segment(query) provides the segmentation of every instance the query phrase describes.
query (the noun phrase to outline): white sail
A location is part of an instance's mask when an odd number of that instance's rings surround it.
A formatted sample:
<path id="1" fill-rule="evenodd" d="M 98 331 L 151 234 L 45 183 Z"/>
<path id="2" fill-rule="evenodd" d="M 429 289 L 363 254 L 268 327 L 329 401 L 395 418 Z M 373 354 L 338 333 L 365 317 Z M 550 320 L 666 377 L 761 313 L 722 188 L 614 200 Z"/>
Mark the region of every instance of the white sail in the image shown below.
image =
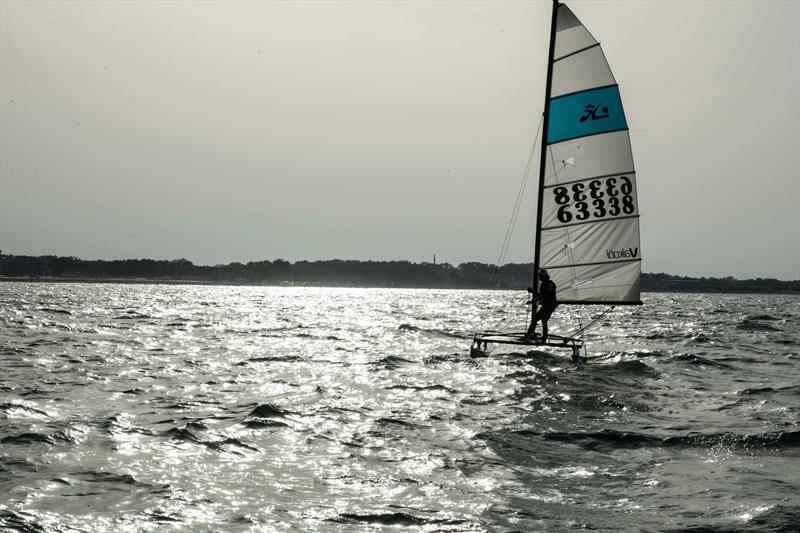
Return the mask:
<path id="1" fill-rule="evenodd" d="M 641 303 L 639 290 L 641 255 L 636 180 L 627 125 L 617 84 L 599 44 L 566 6 L 560 3 L 557 7 L 556 31 L 553 56 L 548 123 L 545 142 L 546 160 L 542 185 L 541 224 L 537 237 L 539 268 L 546 268 L 558 288 L 558 300 L 564 303 Z"/>
<path id="2" fill-rule="evenodd" d="M 536 278 L 541 270 L 546 268 L 557 287 L 558 302 L 580 304 L 640 304 L 641 257 L 636 179 L 627 124 L 617 84 L 599 44 L 568 8 L 554 0 L 545 99 L 544 131 L 540 160 L 534 274 Z M 470 354 L 485 357 L 489 343 L 529 346 L 548 346 L 572 349 L 572 360 L 577 362 L 584 343 L 578 336 L 603 317 L 613 306 L 596 317 L 585 327 L 567 336 L 549 334 L 546 338 L 534 334 L 541 285 L 536 284 L 531 288 L 532 321 L 526 333 L 488 331 L 474 334 Z"/>

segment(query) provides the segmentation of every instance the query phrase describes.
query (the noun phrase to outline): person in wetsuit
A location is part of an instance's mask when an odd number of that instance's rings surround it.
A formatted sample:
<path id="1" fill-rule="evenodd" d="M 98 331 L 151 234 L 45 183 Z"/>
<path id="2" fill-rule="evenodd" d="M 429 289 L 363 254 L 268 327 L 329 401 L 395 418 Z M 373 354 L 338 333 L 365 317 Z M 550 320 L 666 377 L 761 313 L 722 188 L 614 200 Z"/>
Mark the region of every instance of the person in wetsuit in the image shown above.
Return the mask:
<path id="1" fill-rule="evenodd" d="M 538 273 L 538 277 L 540 281 L 539 293 L 537 297 L 537 301 L 541 306 L 533 317 L 531 324 L 525 335 L 528 338 L 536 338 L 535 330 L 537 324 L 541 319 L 542 325 L 542 333 L 541 340 L 546 342 L 548 334 L 548 321 L 551 315 L 558 305 L 557 298 L 557 289 L 555 283 L 550 279 L 549 275 L 545 269 L 540 269 Z M 528 288 L 529 292 L 533 290 Z"/>

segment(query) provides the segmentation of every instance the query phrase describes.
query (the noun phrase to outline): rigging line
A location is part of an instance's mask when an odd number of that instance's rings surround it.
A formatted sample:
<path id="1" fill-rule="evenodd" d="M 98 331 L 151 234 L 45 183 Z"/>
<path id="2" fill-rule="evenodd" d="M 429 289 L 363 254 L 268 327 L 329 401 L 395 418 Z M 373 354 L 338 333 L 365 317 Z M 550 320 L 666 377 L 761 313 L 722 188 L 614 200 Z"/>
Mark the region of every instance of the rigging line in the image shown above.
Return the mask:
<path id="1" fill-rule="evenodd" d="M 535 148 L 534 148 L 529 159 L 528 166 L 526 170 L 526 176 L 523 181 L 521 191 L 513 213 L 512 221 L 508 235 L 507 241 L 505 244 L 504 250 L 500 261 L 500 265 L 505 264 L 506 259 L 514 229 L 515 228 L 524 195 L 528 180 L 530 176 L 529 172 L 533 159 Z M 536 143 L 536 138 L 534 141 L 534 146 Z"/>
<path id="2" fill-rule="evenodd" d="M 538 145 L 538 141 L 544 119 L 544 112 L 541 118 L 533 144 L 527 166 L 526 173 L 529 176 L 531 166 L 532 166 L 536 148 Z M 502 262 L 505 263 L 505 258 L 508 251 L 508 247 L 510 244 L 510 240 L 511 236 L 509 234 L 509 241 L 503 256 Z M 531 252 L 532 257 L 535 253 L 535 249 L 533 241 L 531 243 L 532 247 Z M 516 223 L 516 218 L 518 214 L 518 209 L 514 219 L 514 228 Z M 513 226 L 510 231 L 513 235 Z M 498 282 L 499 280 L 499 267 L 498 269 Z M 536 238 L 535 231 L 534 233 L 534 238 Z M 541 175 L 539 178 L 544 179 Z M 527 314 L 526 316 L 526 323 L 527 321 Z"/>
<path id="3" fill-rule="evenodd" d="M 589 329 L 607 314 L 612 311 L 616 307 L 613 305 L 592 319 L 587 325 L 572 333 L 569 337 L 574 337 L 583 333 Z"/>
<path id="4" fill-rule="evenodd" d="M 513 227 L 515 223 L 518 211 L 521 203 L 522 193 L 527 183 L 529 172 L 531 158 L 534 156 L 532 151 L 522 179 L 517 195 L 501 248 L 492 281 L 492 288 L 495 288 L 500 279 L 500 270 L 504 262 L 509 244 L 510 240 L 510 236 L 513 231 Z"/>
<path id="5" fill-rule="evenodd" d="M 518 216 L 527 183 L 530 176 L 530 169 L 532 165 L 543 119 L 542 117 L 535 136 L 530 156 L 526 168 L 523 180 L 517 200 L 510 227 L 507 233 L 507 239 L 504 246 L 504 250 L 499 264 L 502 266 L 505 262 L 511 240 Z M 498 271 L 498 278 L 499 276 L 499 269 Z"/>
<path id="6" fill-rule="evenodd" d="M 509 222 L 506 231 L 493 278 L 491 288 L 495 288 L 499 282 L 500 278 L 500 271 L 505 261 L 508 251 L 516 222 L 524 195 L 524 191 L 526 187 L 535 153 L 537 143 L 541 130 L 543 119 L 542 115 L 533 143 L 526 167 L 523 175 Z"/>

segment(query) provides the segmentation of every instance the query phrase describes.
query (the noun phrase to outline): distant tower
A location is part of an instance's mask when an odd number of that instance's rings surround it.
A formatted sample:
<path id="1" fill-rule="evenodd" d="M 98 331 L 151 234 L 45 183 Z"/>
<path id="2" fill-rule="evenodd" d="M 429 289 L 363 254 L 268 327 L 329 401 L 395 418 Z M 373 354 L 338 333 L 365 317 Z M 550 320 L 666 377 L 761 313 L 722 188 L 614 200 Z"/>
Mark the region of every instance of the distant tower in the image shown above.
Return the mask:
<path id="1" fill-rule="evenodd" d="M 434 253 L 433 258 L 433 264 L 436 265 L 436 256 Z"/>

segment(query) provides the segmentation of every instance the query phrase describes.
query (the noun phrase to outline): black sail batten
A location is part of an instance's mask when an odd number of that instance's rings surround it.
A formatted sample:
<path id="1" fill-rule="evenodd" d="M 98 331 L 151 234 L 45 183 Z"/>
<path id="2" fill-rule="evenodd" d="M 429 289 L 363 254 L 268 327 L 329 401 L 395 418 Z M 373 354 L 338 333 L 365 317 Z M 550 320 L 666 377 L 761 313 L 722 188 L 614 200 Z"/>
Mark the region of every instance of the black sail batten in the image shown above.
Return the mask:
<path id="1" fill-rule="evenodd" d="M 564 268 L 570 268 L 580 266 L 585 266 L 606 265 L 620 263 L 625 263 L 640 262 L 642 258 L 630 258 L 628 259 L 622 259 L 603 261 L 584 263 L 575 264 L 567 265 L 548 265 L 546 269 L 550 269 L 554 270 Z M 562 300 L 558 300 L 561 302 Z"/>
<path id="2" fill-rule="evenodd" d="M 641 216 L 637 214 L 633 215 L 616 216 L 600 220 L 591 220 L 579 221 L 572 223 L 561 224 L 552 226 L 543 227 L 541 231 L 548 231 L 557 229 L 566 228 L 588 224 L 607 223 L 616 221 L 637 218 Z M 583 266 L 583 264 L 575 264 L 571 266 Z"/>
<path id="3" fill-rule="evenodd" d="M 556 182 L 545 185 L 545 189 L 561 186 L 571 185 L 575 183 L 585 182 L 589 182 L 595 180 L 618 176 L 625 176 L 631 174 L 635 174 L 635 170 L 631 170 L 627 172 L 614 172 L 614 173 L 575 179 L 568 181 Z"/>
<path id="4" fill-rule="evenodd" d="M 565 55 L 559 57 L 554 59 L 554 62 L 557 62 L 575 55 L 586 51 L 596 47 L 600 46 L 600 43 L 595 43 Z"/>
<path id="5" fill-rule="evenodd" d="M 624 128 L 620 128 L 612 130 L 607 130 L 602 132 L 587 134 L 589 135 L 577 135 L 572 137 L 568 137 L 560 139 L 559 142 L 566 142 L 574 140 L 593 136 L 598 135 L 603 135 L 608 133 L 612 133 L 628 131 L 628 127 Z"/>
<path id="6" fill-rule="evenodd" d="M 601 89 L 615 88 L 619 85 L 615 83 L 606 85 L 584 89 L 562 94 L 551 98 L 551 101 L 555 101 L 561 99 L 578 95 L 591 91 L 595 91 Z M 599 43 L 596 44 L 599 46 Z"/>

